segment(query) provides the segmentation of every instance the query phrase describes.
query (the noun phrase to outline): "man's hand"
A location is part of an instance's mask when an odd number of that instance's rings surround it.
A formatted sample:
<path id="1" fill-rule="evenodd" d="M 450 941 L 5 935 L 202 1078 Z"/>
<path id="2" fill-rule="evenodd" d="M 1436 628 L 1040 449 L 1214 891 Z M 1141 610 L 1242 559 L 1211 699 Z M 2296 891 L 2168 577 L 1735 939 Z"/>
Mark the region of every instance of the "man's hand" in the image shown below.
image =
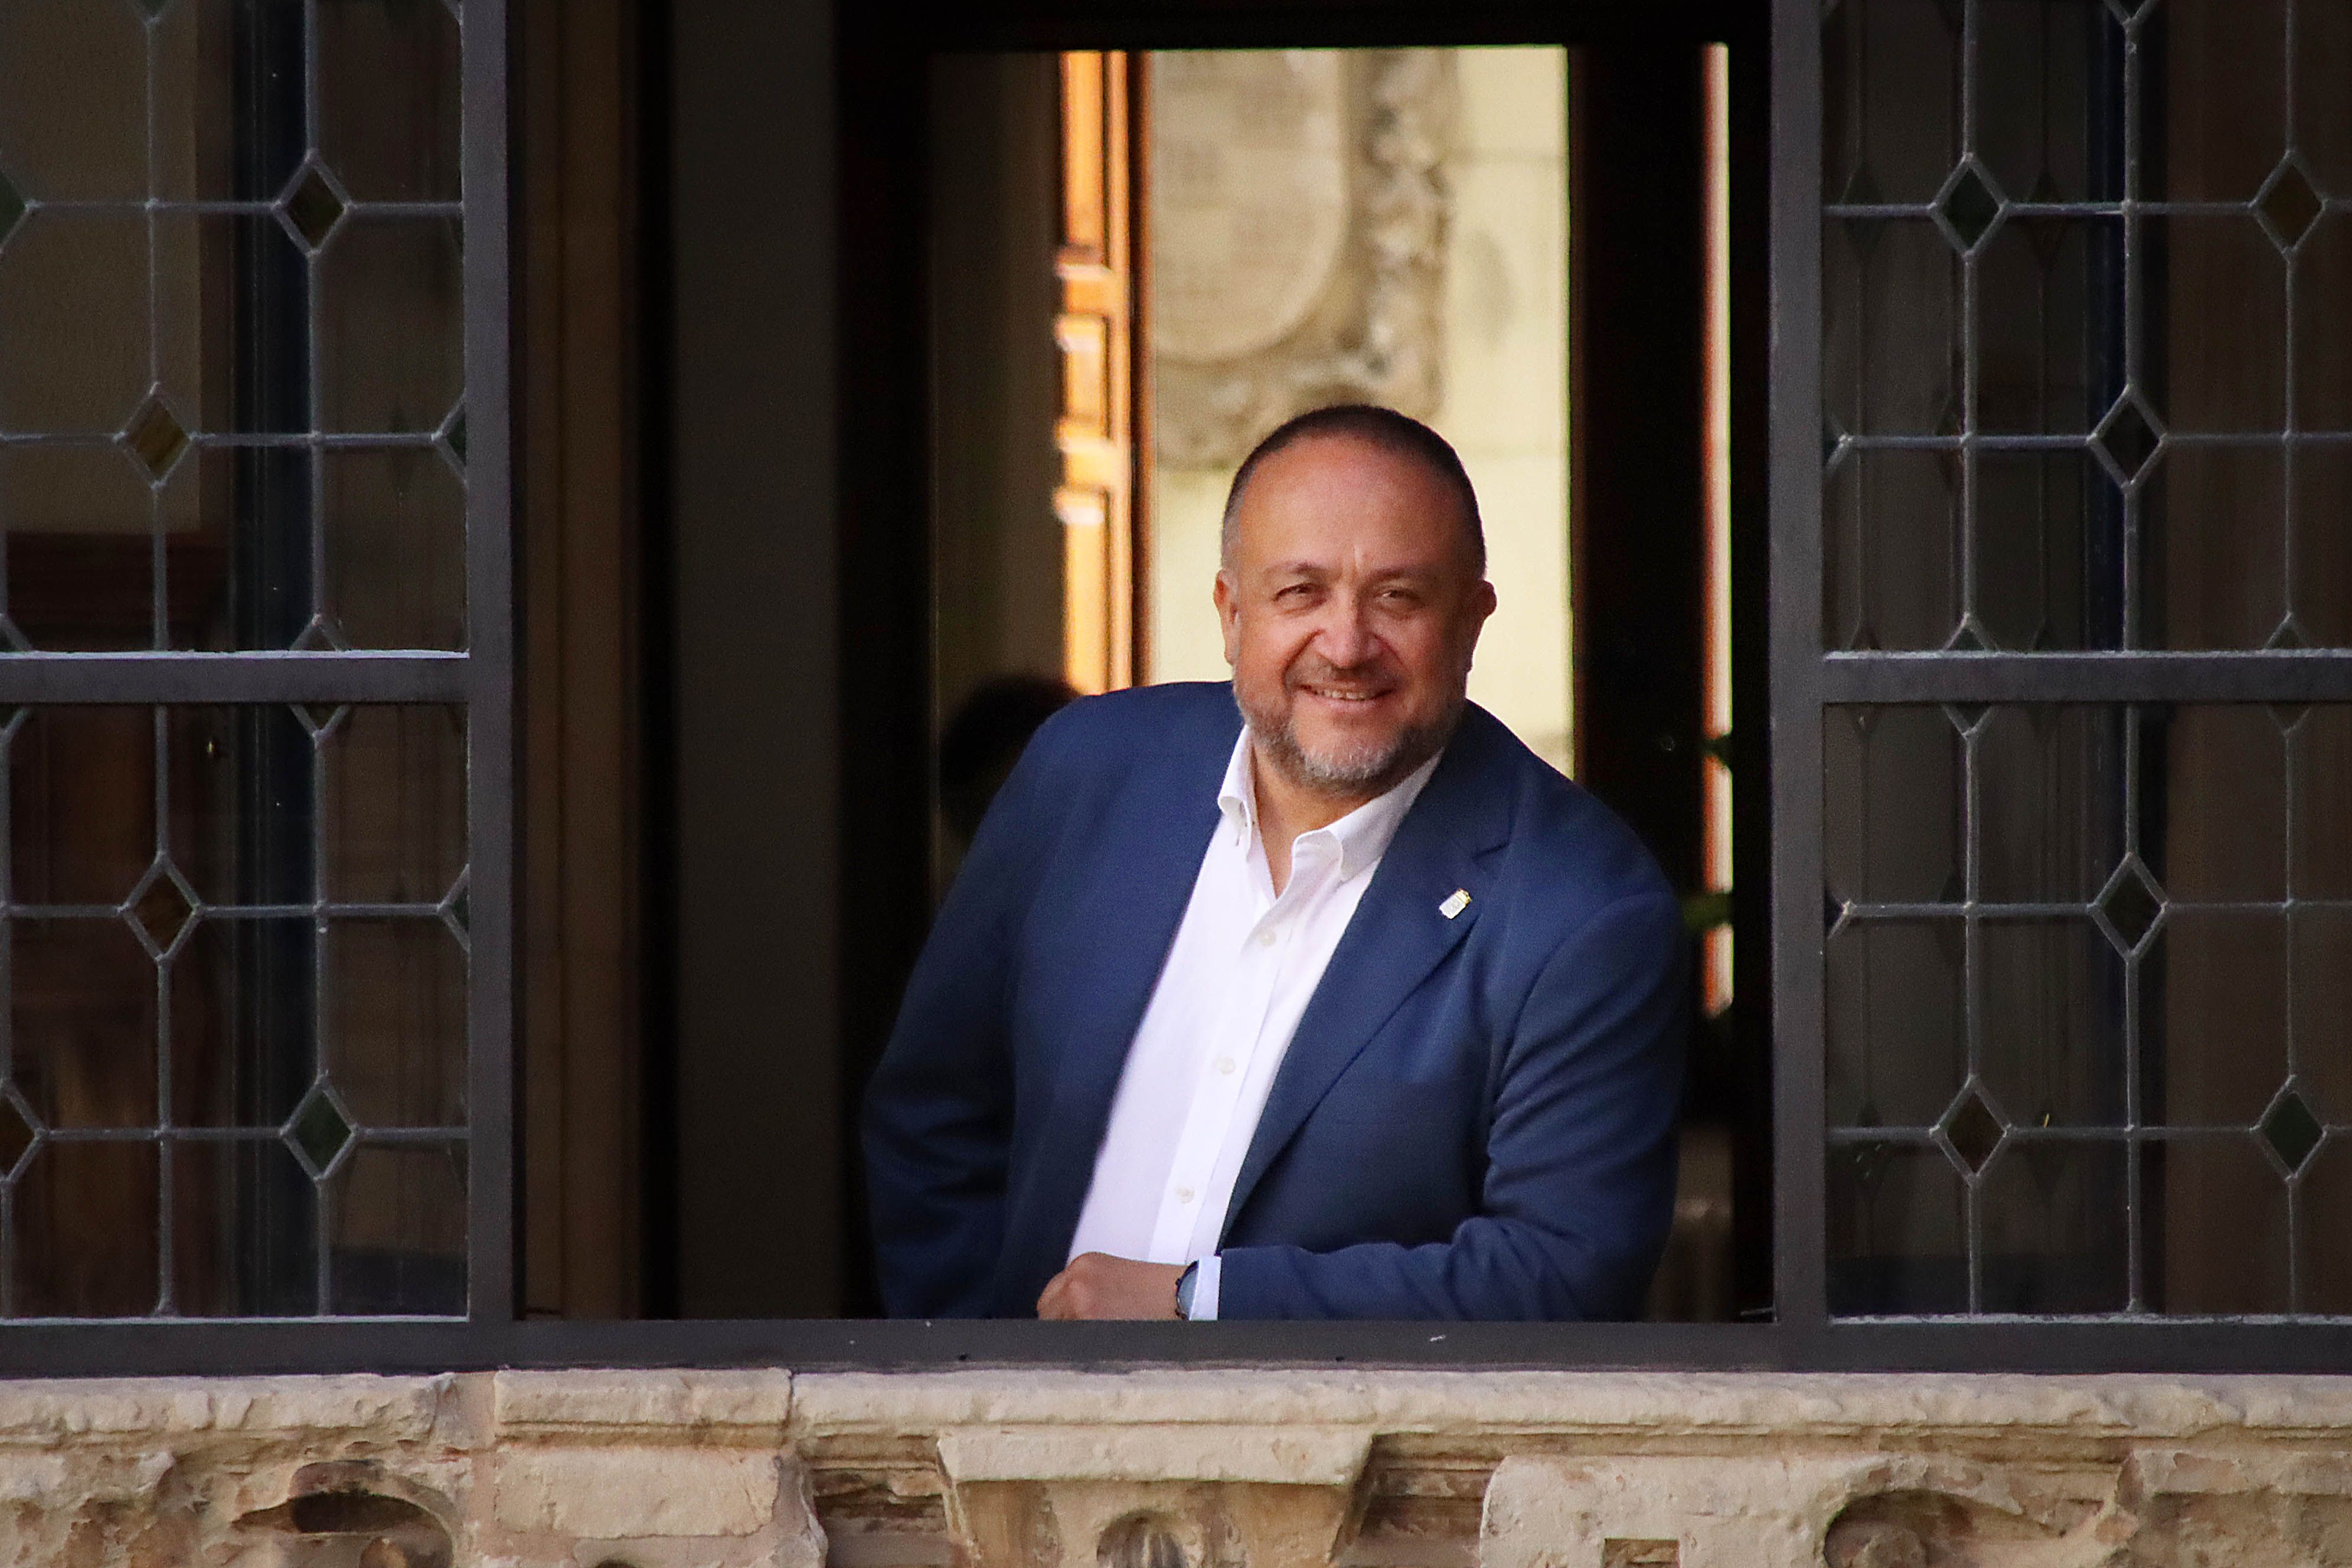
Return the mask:
<path id="1" fill-rule="evenodd" d="M 1044 1288 L 1035 1308 L 1040 1320 L 1168 1320 L 1176 1318 L 1174 1292 L 1184 1268 L 1182 1264 L 1154 1264 L 1087 1252 L 1073 1260 Z"/>

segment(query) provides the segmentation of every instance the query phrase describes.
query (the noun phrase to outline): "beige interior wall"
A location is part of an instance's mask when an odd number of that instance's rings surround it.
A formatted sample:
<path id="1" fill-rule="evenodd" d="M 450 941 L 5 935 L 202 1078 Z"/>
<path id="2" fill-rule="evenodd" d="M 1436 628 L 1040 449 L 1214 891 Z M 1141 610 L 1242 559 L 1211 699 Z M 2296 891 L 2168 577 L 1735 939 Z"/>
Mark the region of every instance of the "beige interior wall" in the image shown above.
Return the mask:
<path id="1" fill-rule="evenodd" d="M 1500 605 L 1482 641 L 1470 692 L 1540 754 L 1564 769 L 1570 752 L 1566 437 L 1567 433 L 1565 52 L 1553 48 L 1509 47 L 1457 51 L 1459 109 L 1443 174 L 1450 202 L 1444 256 L 1443 399 L 1431 422 L 1458 447 L 1481 500 Z M 1230 472 L 1155 465 L 1150 517 L 1149 680 L 1223 679 L 1226 674 L 1209 592 L 1217 563 L 1217 524 Z"/>

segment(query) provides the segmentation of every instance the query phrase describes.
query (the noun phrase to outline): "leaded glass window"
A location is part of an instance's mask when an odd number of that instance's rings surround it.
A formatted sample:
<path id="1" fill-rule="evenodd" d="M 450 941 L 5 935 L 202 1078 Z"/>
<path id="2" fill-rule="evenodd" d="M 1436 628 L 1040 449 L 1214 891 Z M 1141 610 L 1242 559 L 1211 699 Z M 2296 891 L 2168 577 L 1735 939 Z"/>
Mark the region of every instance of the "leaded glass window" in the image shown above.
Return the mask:
<path id="1" fill-rule="evenodd" d="M 442 0 L 15 0 L 0 5 L 0 1317 L 466 1315 L 478 1225 L 475 1037 L 499 1001 L 476 994 L 482 896 L 474 825 L 507 774 L 478 697 L 503 681 L 505 605 L 477 605 L 505 499 L 498 445 L 485 491 L 469 495 L 468 405 L 501 407 L 504 384 L 468 391 L 473 341 L 503 320 L 502 278 L 468 305 L 466 179 L 468 31 L 485 22 Z M 503 879 L 490 876 L 490 939 L 500 942 Z"/>
<path id="2" fill-rule="evenodd" d="M 1832 1314 L 2352 1314 L 2352 1058 L 2341 977 L 2352 971 L 2352 707 L 2303 700 L 2335 665 L 2301 652 L 2352 646 L 2352 9 L 2317 0 L 1831 0 L 1822 17 L 1822 637 L 1832 678 L 1822 721 L 1826 1290 Z"/>

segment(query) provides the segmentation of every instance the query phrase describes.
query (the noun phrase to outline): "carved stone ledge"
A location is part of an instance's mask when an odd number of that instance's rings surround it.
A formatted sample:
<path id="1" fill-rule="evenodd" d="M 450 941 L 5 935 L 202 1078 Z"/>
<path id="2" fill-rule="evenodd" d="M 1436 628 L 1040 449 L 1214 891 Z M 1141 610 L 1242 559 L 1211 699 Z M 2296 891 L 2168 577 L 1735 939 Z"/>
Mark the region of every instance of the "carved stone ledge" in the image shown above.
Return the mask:
<path id="1" fill-rule="evenodd" d="M 675 1372 L 673 1371 L 503 1372 L 492 1376 L 494 1432 L 500 1441 L 623 1441 L 780 1447 L 785 1441 L 793 1406 L 793 1375 L 785 1371 Z"/>
<path id="2" fill-rule="evenodd" d="M 1216 1372 L 1102 1374 L 1009 1371 L 794 1378 L 784 1373 L 594 1372 L 466 1376 L 60 1381 L 0 1384 L 0 1564 L 185 1563 L 232 1568 L 2306 1568 L 2352 1560 L 2352 1380 Z"/>
<path id="3" fill-rule="evenodd" d="M 950 1516 L 977 1568 L 1229 1568 L 1330 1563 L 1349 1517 L 1372 1436 L 1370 1429 L 1329 1426 L 1167 1424 L 1036 1428 L 967 1427 L 943 1433 L 939 1452 L 950 1489 Z"/>
<path id="4" fill-rule="evenodd" d="M 2352 1462 L 2337 1453 L 2352 1422 L 2352 1380 L 1722 1375 L 1244 1373 L 990 1373 L 801 1379 L 793 1426 L 842 1568 L 906 1563 L 1166 1568 L 1617 1568 L 1664 1563 L 1864 1568 L 2009 1568 L 2221 1563 L 2199 1542 L 2219 1531 L 2251 1549 L 2307 1552 L 2252 1562 L 2352 1563 L 2352 1538 L 2335 1557 L 2338 1514 L 2352 1507 Z"/>

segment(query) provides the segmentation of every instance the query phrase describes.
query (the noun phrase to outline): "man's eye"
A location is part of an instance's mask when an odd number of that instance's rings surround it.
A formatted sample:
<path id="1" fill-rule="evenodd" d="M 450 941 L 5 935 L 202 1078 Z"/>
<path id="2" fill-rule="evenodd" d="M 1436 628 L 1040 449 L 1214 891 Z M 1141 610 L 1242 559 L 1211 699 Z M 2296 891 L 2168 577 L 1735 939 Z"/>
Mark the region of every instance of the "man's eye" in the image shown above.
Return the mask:
<path id="1" fill-rule="evenodd" d="M 1276 596 L 1277 602 L 1289 603 L 1303 602 L 1312 595 L 1313 589 L 1310 584 L 1291 584 L 1276 590 Z"/>

